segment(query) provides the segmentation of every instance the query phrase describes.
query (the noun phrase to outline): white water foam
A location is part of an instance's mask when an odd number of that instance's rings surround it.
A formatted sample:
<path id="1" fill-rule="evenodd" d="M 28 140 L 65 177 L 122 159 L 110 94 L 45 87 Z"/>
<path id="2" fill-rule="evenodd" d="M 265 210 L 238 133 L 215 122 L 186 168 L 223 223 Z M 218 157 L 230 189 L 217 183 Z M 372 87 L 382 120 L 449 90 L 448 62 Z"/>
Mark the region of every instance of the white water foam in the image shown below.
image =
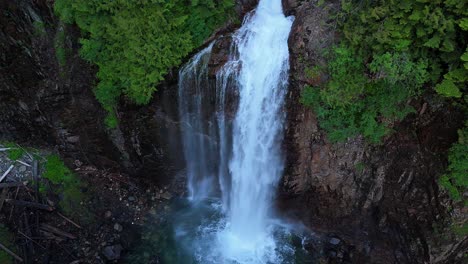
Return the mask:
<path id="1" fill-rule="evenodd" d="M 200 201 L 213 195 L 216 189 L 221 190 L 221 202 L 212 204 L 223 209 L 224 215 L 199 226 L 194 244 L 197 260 L 201 263 L 239 263 L 243 264 L 282 263 L 281 250 L 274 236 L 275 226 L 272 214 L 272 199 L 283 170 L 283 159 L 281 151 L 281 143 L 284 119 L 283 104 L 288 82 L 289 56 L 287 41 L 293 19 L 283 15 L 281 0 L 260 0 L 258 8 L 246 18 L 242 26 L 234 35 L 234 48 L 229 60 L 216 76 L 216 108 L 204 110 L 203 106 L 210 88 L 207 76 L 207 67 L 211 46 L 198 54 L 181 70 L 179 82 L 179 109 L 183 126 L 184 153 L 187 164 L 188 189 L 191 200 Z M 230 78 L 234 78 L 239 97 L 236 114 L 231 126 L 228 126 L 225 114 L 227 90 Z M 210 115 L 211 110 L 216 114 Z"/>

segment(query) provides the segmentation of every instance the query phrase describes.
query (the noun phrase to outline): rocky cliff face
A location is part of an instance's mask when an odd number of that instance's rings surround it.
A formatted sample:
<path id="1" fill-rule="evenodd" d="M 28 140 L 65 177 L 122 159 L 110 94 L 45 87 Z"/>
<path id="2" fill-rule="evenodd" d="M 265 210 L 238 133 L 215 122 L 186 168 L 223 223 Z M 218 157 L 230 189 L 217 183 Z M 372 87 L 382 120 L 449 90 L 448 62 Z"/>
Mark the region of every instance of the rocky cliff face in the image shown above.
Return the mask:
<path id="1" fill-rule="evenodd" d="M 53 1 L 43 0 L 36 1 L 14 0 L 0 3 L 2 14 L 0 18 L 1 25 L 0 52 L 0 76 L 3 81 L 0 85 L 0 140 L 12 140 L 32 145 L 55 148 L 72 160 L 76 158 L 103 168 L 120 168 L 133 175 L 144 176 L 163 181 L 170 180 L 173 174 L 182 167 L 178 118 L 177 93 L 177 69 L 173 69 L 166 77 L 166 81 L 158 86 L 158 90 L 150 104 L 146 106 L 138 107 L 122 99 L 116 111 L 120 121 L 117 129 L 109 130 L 104 125 L 105 112 L 94 97 L 93 88 L 97 81 L 95 77 L 96 69 L 78 56 L 80 31 L 74 26 L 65 25 L 53 14 Z M 238 0 L 236 9 L 240 18 L 254 7 L 259 0 Z M 226 60 L 230 43 L 221 41 L 217 47 L 219 60 Z M 233 24 L 227 24 L 212 36 L 211 40 L 217 36 L 231 32 L 237 27 Z M 220 66 L 224 62 L 212 60 Z"/>
<path id="2" fill-rule="evenodd" d="M 178 140 L 177 133 L 174 129 L 177 125 L 177 106 L 173 103 L 178 90 L 173 88 L 177 76 L 169 75 L 167 83 L 162 84 L 160 89 L 166 91 L 158 94 L 148 107 L 136 107 L 123 100 L 118 110 L 120 121 L 119 128 L 108 131 L 103 122 L 105 112 L 96 100 L 93 93 L 96 69 L 91 65 L 80 58 L 78 54 L 80 33 L 76 27 L 62 24 L 53 13 L 53 1 L 30 1 L 16 0 L 0 2 L 2 13 L 0 17 L 0 80 L 0 140 L 12 140 L 25 144 L 55 148 L 71 160 L 76 159 L 105 168 L 120 168 L 132 174 L 154 177 L 158 180 L 165 178 L 172 166 L 177 166 L 178 156 L 176 152 Z"/>
<path id="3" fill-rule="evenodd" d="M 94 99 L 91 88 L 95 80 L 95 71 L 90 65 L 80 59 L 77 54 L 78 42 L 76 38 L 79 34 L 75 28 L 62 25 L 53 14 L 49 1 L 1 1 L 0 8 L 2 12 L 0 19 L 1 34 L 0 41 L 0 77 L 2 81 L 0 85 L 0 138 L 8 139 L 35 145 L 49 145 L 93 163 L 99 163 L 103 165 L 116 166 L 111 160 L 117 160 L 112 144 L 107 137 L 101 122 L 104 113 Z M 56 55 L 59 48 L 65 53 L 65 61 L 59 62 Z"/>
<path id="4" fill-rule="evenodd" d="M 319 4 L 315 1 L 283 1 L 286 11 L 297 16 L 290 37 L 291 66 L 289 94 L 286 108 L 288 113 L 288 126 L 284 145 L 287 152 L 287 168 L 281 188 L 280 203 L 284 210 L 316 229 L 337 234 L 353 247 L 353 251 L 365 259 L 360 263 L 427 263 L 439 253 L 430 244 L 432 228 L 447 217 L 447 197 L 439 189 L 437 179 L 444 171 L 446 164 L 446 154 L 449 147 L 457 138 L 456 132 L 462 116 L 449 106 L 442 105 L 429 95 L 418 101 L 412 102 L 417 112 L 393 127 L 395 132 L 384 140 L 381 145 L 369 145 L 359 136 L 343 143 L 331 144 L 321 129 L 314 112 L 298 103 L 304 85 L 318 85 L 327 80 L 327 76 L 321 75 L 312 80 L 305 75 L 306 69 L 326 65 L 322 52 L 332 46 L 339 37 L 335 30 L 335 23 L 329 16 L 338 6 L 338 1 Z M 447 264 L 455 260 L 449 258 Z"/>

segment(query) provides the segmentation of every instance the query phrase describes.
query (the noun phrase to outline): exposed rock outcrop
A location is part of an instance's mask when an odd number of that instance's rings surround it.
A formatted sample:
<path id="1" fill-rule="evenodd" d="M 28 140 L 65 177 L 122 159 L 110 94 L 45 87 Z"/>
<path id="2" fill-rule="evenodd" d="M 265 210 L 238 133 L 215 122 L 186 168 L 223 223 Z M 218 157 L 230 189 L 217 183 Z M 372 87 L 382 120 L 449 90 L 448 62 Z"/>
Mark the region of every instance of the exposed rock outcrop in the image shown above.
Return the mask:
<path id="1" fill-rule="evenodd" d="M 95 99 L 91 88 L 95 80 L 95 71 L 92 66 L 80 59 L 77 54 L 78 44 L 77 38 L 78 34 L 76 28 L 63 26 L 53 14 L 53 10 L 48 1 L 1 1 L 0 8 L 2 12 L 0 19 L 0 55 L 0 77 L 2 81 L 0 85 L 0 138 L 8 139 L 35 145 L 47 145 L 52 146 L 88 162 L 113 167 L 118 159 L 112 144 L 108 139 L 101 121 L 105 114 Z M 58 48 L 64 49 L 66 56 L 66 64 L 60 65 L 55 53 Z M 59 47 L 57 43 L 60 34 L 64 35 L 66 30 L 65 38 Z"/>
<path id="2" fill-rule="evenodd" d="M 457 138 L 456 132 L 459 127 L 462 116 L 450 107 L 437 104 L 430 95 L 412 103 L 418 114 L 412 114 L 394 127 L 395 133 L 385 138 L 382 145 L 369 145 L 360 137 L 350 139 L 345 143 L 330 144 L 313 111 L 298 103 L 304 85 L 319 85 L 328 79 L 323 74 L 311 80 L 306 74 L 306 69 L 325 65 L 324 51 L 332 46 L 339 37 L 335 31 L 336 21 L 330 20 L 331 15 L 340 3 L 326 1 L 319 5 L 317 1 L 283 1 L 286 12 L 296 16 L 290 38 L 291 71 L 289 91 L 286 108 L 288 115 L 286 136 L 284 144 L 287 156 L 287 168 L 280 191 L 280 206 L 294 217 L 299 219 L 314 229 L 339 234 L 345 242 L 354 246 L 357 253 L 350 261 L 354 263 L 424 263 L 431 259 L 432 250 L 429 245 L 433 226 L 447 216 L 447 208 L 443 205 L 448 202 L 447 196 L 440 192 L 437 181 L 446 166 L 446 154 L 449 147 Z"/>
<path id="3" fill-rule="evenodd" d="M 174 74 L 168 74 L 166 82 L 160 85 L 161 93 L 157 93 L 149 106 L 137 107 L 123 100 L 117 110 L 120 121 L 119 128 L 112 130 L 107 129 L 103 121 L 106 113 L 94 97 L 93 88 L 96 82 L 96 68 L 78 57 L 80 31 L 75 26 L 65 25 L 53 14 L 53 2 L 44 0 L 38 1 L 14 0 L 0 3 L 2 14 L 0 18 L 0 80 L 0 140 L 12 140 L 28 145 L 54 147 L 66 157 L 79 160 L 105 168 L 121 168 L 132 174 L 152 177 L 158 180 L 164 180 L 172 167 L 180 165 L 180 155 L 177 148 L 179 139 L 176 129 L 178 120 L 177 105 L 173 103 L 177 97 L 177 90 L 174 86 L 178 77 Z M 58 57 L 59 50 L 65 54 L 65 59 Z"/>

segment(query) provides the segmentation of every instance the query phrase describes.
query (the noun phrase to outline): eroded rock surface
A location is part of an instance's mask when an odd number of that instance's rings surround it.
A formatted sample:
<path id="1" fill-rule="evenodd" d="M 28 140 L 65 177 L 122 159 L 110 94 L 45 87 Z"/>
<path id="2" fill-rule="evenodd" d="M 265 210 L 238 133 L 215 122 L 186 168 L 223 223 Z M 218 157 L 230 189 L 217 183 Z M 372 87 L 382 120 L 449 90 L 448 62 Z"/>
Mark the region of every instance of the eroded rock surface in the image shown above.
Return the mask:
<path id="1" fill-rule="evenodd" d="M 354 254 L 348 261 L 355 263 L 425 263 L 431 258 L 432 227 L 447 215 L 447 196 L 439 190 L 437 179 L 445 170 L 447 150 L 457 138 L 456 132 L 462 116 L 449 106 L 440 105 L 429 95 L 418 101 L 411 102 L 417 112 L 394 126 L 395 133 L 385 138 L 381 145 L 369 145 L 360 137 L 350 139 L 346 142 L 331 144 L 321 129 L 314 112 L 299 103 L 301 91 L 305 85 L 317 86 L 324 83 L 329 77 L 323 74 L 311 77 L 306 75 L 307 69 L 325 67 L 327 61 L 323 54 L 340 38 L 336 31 L 336 21 L 330 20 L 331 14 L 338 8 L 339 2 L 299 1 L 283 1 L 286 12 L 296 17 L 289 40 L 291 60 L 290 85 L 286 108 L 288 115 L 286 135 L 284 145 L 287 157 L 286 171 L 280 190 L 279 205 L 292 217 L 301 220 L 313 229 L 336 233 L 347 243 L 354 248 Z M 346 263 L 343 259 L 337 260 L 333 257 L 339 263 Z"/>

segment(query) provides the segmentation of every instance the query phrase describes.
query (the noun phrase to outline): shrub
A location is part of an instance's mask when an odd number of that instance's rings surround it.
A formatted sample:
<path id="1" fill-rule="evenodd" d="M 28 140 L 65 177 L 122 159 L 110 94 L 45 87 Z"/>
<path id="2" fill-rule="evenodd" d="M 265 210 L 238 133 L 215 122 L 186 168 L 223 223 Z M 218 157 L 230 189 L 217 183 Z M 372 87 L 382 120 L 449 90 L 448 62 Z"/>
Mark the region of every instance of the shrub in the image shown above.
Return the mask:
<path id="1" fill-rule="evenodd" d="M 402 2 L 381 0 L 371 1 L 342 0 L 341 9 L 336 15 L 338 25 L 343 37 L 339 45 L 332 50 L 327 71 L 330 81 L 321 87 L 305 87 L 301 101 L 315 109 L 318 115 L 321 127 L 327 131 L 332 141 L 341 141 L 353 136 L 361 134 L 371 142 L 377 143 L 391 131 L 391 124 L 403 118 L 414 110 L 405 103 L 423 92 L 425 87 L 433 87 L 438 94 L 451 100 L 459 98 L 463 105 L 468 77 L 468 51 L 467 47 L 468 35 L 468 1 L 446 0 L 429 1 L 423 0 L 411 0 Z"/>
<path id="2" fill-rule="evenodd" d="M 86 198 L 81 189 L 83 188 L 83 184 L 62 161 L 58 155 L 49 155 L 46 160 L 44 174 L 43 172 L 43 177 L 49 180 L 57 189 L 57 193 L 61 193 L 61 199 L 59 203 L 60 208 L 68 215 L 79 217 L 87 216 L 85 210 L 80 205 L 81 202 L 85 202 Z M 46 191 L 44 185 L 42 185 L 40 191 L 42 192 Z"/>
<path id="3" fill-rule="evenodd" d="M 458 142 L 453 145 L 450 150 L 448 155 L 449 165 L 446 173 L 440 179 L 440 185 L 448 191 L 451 197 L 455 200 L 459 201 L 463 200 L 463 193 L 468 190 L 468 121 L 464 129 L 459 130 L 459 137 Z"/>
<path id="4" fill-rule="evenodd" d="M 405 103 L 412 96 L 418 94 L 422 84 L 429 78 L 425 69 L 427 63 L 422 60 L 415 63 L 411 61 L 402 53 L 386 53 L 376 57 L 366 70 L 363 57 L 356 54 L 351 48 L 343 46 L 333 48 L 327 71 L 331 80 L 321 87 L 306 87 L 300 100 L 303 104 L 313 107 L 317 114 L 320 126 L 327 131 L 329 138 L 332 142 L 342 141 L 348 138 L 361 134 L 370 142 L 375 143 L 380 142 L 381 138 L 391 132 L 390 125 L 394 122 L 402 119 L 414 110 Z"/>
<path id="5" fill-rule="evenodd" d="M 97 75 L 99 82 L 95 90 L 96 97 L 111 115 L 106 122 L 109 126 L 115 126 L 117 118 L 113 115 L 115 106 L 120 96 L 124 95 L 137 104 L 144 104 L 148 103 L 159 82 L 163 80 L 169 69 L 179 65 L 185 57 L 203 42 L 213 31 L 217 27 L 227 19 L 234 6 L 234 0 L 208 0 L 204 1 L 194 0 L 175 0 L 171 1 L 151 0 L 140 1 L 122 0 L 56 0 L 54 9 L 65 23 L 76 23 L 84 34 L 81 40 L 82 47 L 80 53 L 83 58 L 97 65 L 99 69 Z"/>
<path id="6" fill-rule="evenodd" d="M 25 154 L 25 150 L 20 146 L 17 144 L 13 142 L 5 142 L 4 145 L 6 148 L 10 148 L 7 152 L 8 158 L 13 161 L 15 161 L 19 159 Z"/>

